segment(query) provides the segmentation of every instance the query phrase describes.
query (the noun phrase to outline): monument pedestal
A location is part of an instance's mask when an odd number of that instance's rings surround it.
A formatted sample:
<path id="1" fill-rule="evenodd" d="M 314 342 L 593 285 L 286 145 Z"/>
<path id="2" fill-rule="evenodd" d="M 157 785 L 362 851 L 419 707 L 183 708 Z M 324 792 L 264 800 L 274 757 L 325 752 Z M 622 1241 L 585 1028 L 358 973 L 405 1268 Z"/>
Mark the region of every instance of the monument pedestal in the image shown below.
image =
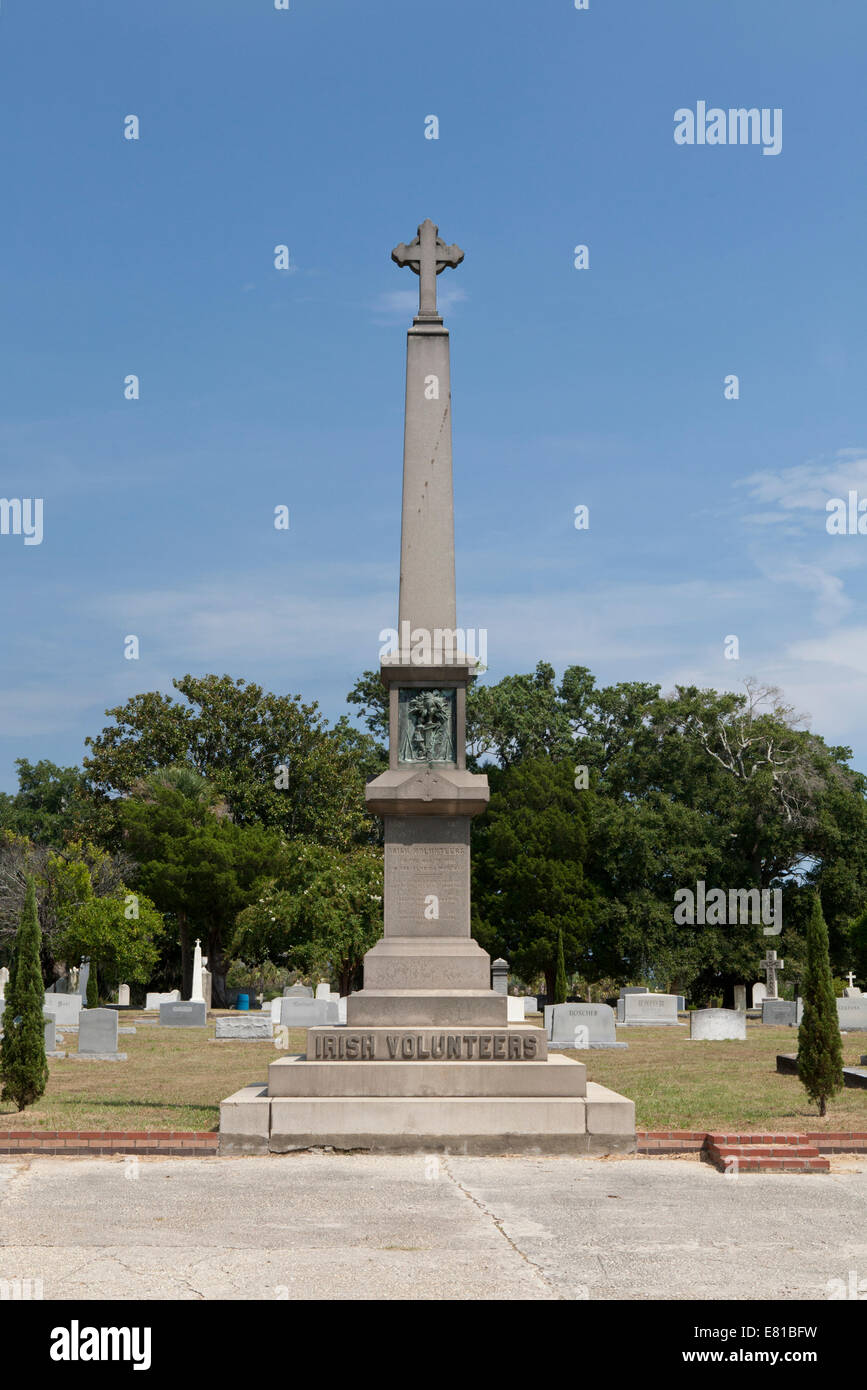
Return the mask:
<path id="1" fill-rule="evenodd" d="M 399 615 L 400 651 L 382 661 L 381 676 L 389 696 L 389 768 L 366 787 L 367 809 L 384 820 L 384 935 L 364 957 L 364 988 L 347 999 L 346 1025 L 308 1028 L 308 1054 L 283 1058 L 270 1064 L 268 1082 L 244 1088 L 221 1104 L 220 1153 L 278 1153 L 314 1148 L 405 1153 L 449 1152 L 467 1154 L 632 1152 L 635 1148 L 634 1103 L 586 1080 L 586 1066 L 563 1056 L 549 1056 L 545 1031 L 523 1023 L 509 1025 L 507 995 L 492 990 L 490 958 L 470 936 L 470 819 L 484 811 L 490 796 L 486 777 L 466 770 L 466 691 L 477 664 L 465 654 L 456 622 L 448 333 L 436 311 L 436 274 L 464 258 L 459 248 L 442 243 L 432 222 L 424 222 L 414 243 L 397 247 L 392 258 L 420 276 L 420 310 L 408 334 Z"/>

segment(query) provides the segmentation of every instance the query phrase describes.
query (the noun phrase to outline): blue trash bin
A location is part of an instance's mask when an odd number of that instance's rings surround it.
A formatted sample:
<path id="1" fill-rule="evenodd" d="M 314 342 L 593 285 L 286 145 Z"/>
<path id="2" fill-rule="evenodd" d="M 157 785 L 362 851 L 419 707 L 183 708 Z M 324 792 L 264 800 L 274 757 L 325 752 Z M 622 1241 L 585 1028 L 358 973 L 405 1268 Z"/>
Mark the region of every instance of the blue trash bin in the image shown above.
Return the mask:
<path id="1" fill-rule="evenodd" d="M 245 993 L 240 993 L 237 998 L 236 1005 L 237 1010 L 242 1011 L 249 1011 L 249 995 Z"/>

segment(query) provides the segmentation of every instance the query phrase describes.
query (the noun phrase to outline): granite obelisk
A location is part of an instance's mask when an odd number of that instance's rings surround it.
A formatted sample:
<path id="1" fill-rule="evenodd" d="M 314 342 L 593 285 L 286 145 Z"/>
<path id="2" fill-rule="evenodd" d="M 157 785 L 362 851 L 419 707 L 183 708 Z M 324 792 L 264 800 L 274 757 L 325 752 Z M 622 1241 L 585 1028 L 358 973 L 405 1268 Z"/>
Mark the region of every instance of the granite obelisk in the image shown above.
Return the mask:
<path id="1" fill-rule="evenodd" d="M 532 1023 L 508 1023 L 508 997 L 491 989 L 490 960 L 470 932 L 470 822 L 489 802 L 487 777 L 466 770 L 466 694 L 476 666 L 456 626 L 449 337 L 437 308 L 436 275 L 464 260 L 462 250 L 439 239 L 437 226 L 426 220 L 412 243 L 398 245 L 391 258 L 419 275 L 419 311 L 408 329 L 398 648 L 381 662 L 381 676 L 389 695 L 389 767 L 366 787 L 366 807 L 383 818 L 385 849 L 384 933 L 365 957 L 363 989 L 347 998 L 346 1024 L 309 1027 L 306 1056 L 284 1056 L 269 1065 L 268 1085 L 247 1086 L 221 1104 L 221 1153 L 277 1153 L 316 1147 L 412 1152 L 441 1150 L 471 1153 L 632 1151 L 636 1145 L 633 1103 L 588 1081 L 583 1062 L 548 1053 L 546 1030 Z"/>

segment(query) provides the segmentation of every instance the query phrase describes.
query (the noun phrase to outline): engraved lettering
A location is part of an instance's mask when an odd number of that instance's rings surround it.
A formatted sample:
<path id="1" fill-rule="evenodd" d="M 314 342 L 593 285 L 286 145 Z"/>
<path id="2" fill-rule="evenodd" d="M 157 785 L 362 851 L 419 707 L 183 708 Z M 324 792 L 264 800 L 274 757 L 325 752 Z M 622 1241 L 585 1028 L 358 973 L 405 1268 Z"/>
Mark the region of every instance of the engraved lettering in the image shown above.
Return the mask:
<path id="1" fill-rule="evenodd" d="M 505 1059 L 506 1053 L 506 1037 L 501 1035 L 496 1035 L 493 1040 L 493 1050 L 495 1059 Z"/>
<path id="2" fill-rule="evenodd" d="M 390 1058 L 395 1058 L 398 1051 L 400 1041 L 398 1037 L 388 1034 L 386 1039 Z"/>
<path id="3" fill-rule="evenodd" d="M 490 1059 L 492 1055 L 492 1040 L 491 1036 L 483 1036 L 478 1039 L 479 1053 L 479 1057 L 482 1058 Z"/>
<path id="4" fill-rule="evenodd" d="M 461 1041 L 459 1037 L 449 1035 L 446 1040 L 447 1046 L 447 1060 L 460 1059 L 461 1055 Z"/>

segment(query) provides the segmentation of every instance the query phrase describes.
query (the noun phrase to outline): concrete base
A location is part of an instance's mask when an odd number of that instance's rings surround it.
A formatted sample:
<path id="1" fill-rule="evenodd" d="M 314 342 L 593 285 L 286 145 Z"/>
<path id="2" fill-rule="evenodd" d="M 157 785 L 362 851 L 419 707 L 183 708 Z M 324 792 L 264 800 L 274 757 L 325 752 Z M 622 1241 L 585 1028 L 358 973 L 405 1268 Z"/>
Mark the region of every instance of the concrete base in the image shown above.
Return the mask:
<path id="1" fill-rule="evenodd" d="M 559 1078 L 570 1075 L 585 1085 L 586 1095 L 483 1096 L 307 1095 L 270 1096 L 264 1083 L 246 1087 L 221 1103 L 220 1154 L 286 1153 L 319 1148 L 388 1153 L 447 1153 L 488 1155 L 518 1153 L 551 1154 L 599 1154 L 636 1152 L 634 1103 L 602 1086 L 584 1081 L 582 1064 L 563 1058 L 551 1058 L 547 1063 L 527 1065 L 561 1085 Z M 344 1077 L 363 1063 L 309 1064 L 299 1058 L 286 1058 L 281 1072 L 272 1064 L 276 1084 L 304 1084 L 301 1068 L 340 1070 Z M 462 1064 L 452 1066 L 454 1072 L 473 1070 L 489 1072 L 489 1080 L 480 1084 L 493 1087 L 495 1063 Z M 397 1070 L 406 1063 L 379 1064 L 382 1072 L 395 1072 L 395 1079 L 382 1084 L 397 1087 Z M 330 1089 L 341 1084 L 336 1075 Z"/>
<path id="2" fill-rule="evenodd" d="M 486 1025 L 504 1028 L 508 1026 L 506 997 L 489 990 L 380 990 L 364 989 L 349 996 L 347 1002 L 347 1025 L 351 1027 L 386 1026 L 433 1026 L 437 1027 Z"/>
<path id="3" fill-rule="evenodd" d="M 91 1061 L 124 1061 L 128 1059 L 128 1054 L 118 1052 L 114 1053 L 83 1053 L 78 1052 L 67 1054 L 68 1059 L 74 1060 Z"/>
<path id="4" fill-rule="evenodd" d="M 584 1097 L 586 1090 L 586 1069 L 582 1064 L 564 1057 L 551 1057 L 546 1062 L 522 1061 L 438 1062 L 434 1061 L 314 1061 L 300 1055 L 284 1057 L 270 1064 L 268 1088 L 271 1098 L 426 1098 L 486 1097 L 516 1098 Z"/>

